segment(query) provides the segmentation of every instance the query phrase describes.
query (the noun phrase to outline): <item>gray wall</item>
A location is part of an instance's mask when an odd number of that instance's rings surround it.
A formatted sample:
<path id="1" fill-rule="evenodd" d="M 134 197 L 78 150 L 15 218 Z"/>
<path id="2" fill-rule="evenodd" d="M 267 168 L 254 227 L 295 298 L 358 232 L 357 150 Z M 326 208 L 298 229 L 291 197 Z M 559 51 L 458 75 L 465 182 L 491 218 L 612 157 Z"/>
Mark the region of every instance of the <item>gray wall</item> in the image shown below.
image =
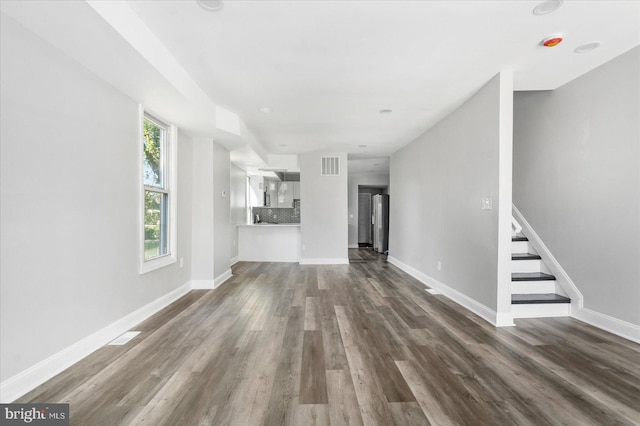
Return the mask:
<path id="1" fill-rule="evenodd" d="M 299 155 L 301 195 L 301 263 L 309 259 L 333 261 L 339 262 L 348 260 L 348 242 L 347 157 L 345 153 L 332 153 L 314 152 Z M 322 155 L 339 156 L 341 169 L 339 176 L 320 176 Z"/>
<path id="2" fill-rule="evenodd" d="M 178 135 L 178 256 L 185 259 L 184 269 L 176 263 L 143 275 L 138 274 L 139 173 L 138 104 L 4 15 L 1 26 L 1 80 L 0 165 L 2 186 L 0 204 L 1 247 L 0 252 L 0 380 L 5 380 L 62 350 L 189 281 L 191 236 L 191 179 L 190 172 L 192 141 L 183 132 Z"/>
<path id="3" fill-rule="evenodd" d="M 193 250 L 192 279 L 196 286 L 210 287 L 215 279 L 220 277 L 229 270 L 232 250 L 232 235 L 231 231 L 230 206 L 231 193 L 230 186 L 230 154 L 225 148 L 209 139 L 196 139 L 194 142 L 192 171 L 193 175 L 193 224 L 192 232 Z"/>
<path id="4" fill-rule="evenodd" d="M 640 321 L 640 80 L 640 46 L 552 92 L 516 92 L 514 108 L 514 203 L 551 251 L 583 294 L 586 308 L 638 325 Z"/>
<path id="5" fill-rule="evenodd" d="M 247 176 L 245 171 L 234 165 L 231 165 L 230 174 L 230 217 L 231 259 L 238 258 L 238 224 L 244 224 L 247 222 L 246 215 L 246 188 Z"/>
<path id="6" fill-rule="evenodd" d="M 500 76 L 496 76 L 463 105 L 424 134 L 391 157 L 390 176 L 390 256 L 431 277 L 495 311 L 497 307 L 498 221 L 499 188 Z M 494 210 L 481 210 L 481 199 L 487 195 L 493 198 Z M 442 265 L 442 270 L 437 269 L 438 260 Z"/>
<path id="7" fill-rule="evenodd" d="M 214 145 L 210 140 L 198 138 L 193 141 L 192 171 L 193 181 L 192 190 L 193 194 L 192 203 L 192 238 L 193 258 L 191 272 L 191 278 L 195 281 L 213 281 L 215 277 L 213 260 L 214 256 L 214 184 L 213 157 Z"/>
<path id="8" fill-rule="evenodd" d="M 213 143 L 213 179 L 214 185 L 213 189 L 214 209 L 214 277 L 217 278 L 229 270 L 231 261 L 230 204 L 230 152 L 217 143 Z"/>
<path id="9" fill-rule="evenodd" d="M 359 174 L 350 174 L 348 177 L 348 210 L 349 214 L 348 221 L 348 243 L 350 247 L 358 247 L 358 201 L 359 185 L 364 185 L 382 187 L 388 187 L 389 183 L 389 174 L 357 173 Z"/>

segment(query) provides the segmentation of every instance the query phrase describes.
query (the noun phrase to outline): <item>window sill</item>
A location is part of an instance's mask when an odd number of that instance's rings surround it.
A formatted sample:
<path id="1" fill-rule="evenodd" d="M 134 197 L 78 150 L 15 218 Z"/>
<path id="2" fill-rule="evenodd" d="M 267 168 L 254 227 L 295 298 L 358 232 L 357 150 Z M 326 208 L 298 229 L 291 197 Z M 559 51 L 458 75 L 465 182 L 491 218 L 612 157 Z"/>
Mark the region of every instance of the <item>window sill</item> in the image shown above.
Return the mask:
<path id="1" fill-rule="evenodd" d="M 140 274 L 144 274 L 156 270 L 174 263 L 178 260 L 176 256 L 166 255 L 167 256 L 160 257 L 155 259 L 143 261 L 140 266 Z"/>

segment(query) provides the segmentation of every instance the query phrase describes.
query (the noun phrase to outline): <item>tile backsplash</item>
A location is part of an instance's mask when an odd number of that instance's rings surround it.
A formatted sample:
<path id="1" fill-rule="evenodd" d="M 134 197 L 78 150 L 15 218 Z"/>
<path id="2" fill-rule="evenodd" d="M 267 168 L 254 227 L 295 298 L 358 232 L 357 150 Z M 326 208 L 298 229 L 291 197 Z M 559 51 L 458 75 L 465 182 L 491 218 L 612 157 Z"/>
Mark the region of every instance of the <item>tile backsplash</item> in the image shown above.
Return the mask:
<path id="1" fill-rule="evenodd" d="M 293 204 L 294 208 L 283 208 L 261 207 L 252 207 L 252 219 L 255 224 L 256 219 L 256 215 L 259 215 L 261 223 L 300 223 L 300 200 L 294 200 Z"/>

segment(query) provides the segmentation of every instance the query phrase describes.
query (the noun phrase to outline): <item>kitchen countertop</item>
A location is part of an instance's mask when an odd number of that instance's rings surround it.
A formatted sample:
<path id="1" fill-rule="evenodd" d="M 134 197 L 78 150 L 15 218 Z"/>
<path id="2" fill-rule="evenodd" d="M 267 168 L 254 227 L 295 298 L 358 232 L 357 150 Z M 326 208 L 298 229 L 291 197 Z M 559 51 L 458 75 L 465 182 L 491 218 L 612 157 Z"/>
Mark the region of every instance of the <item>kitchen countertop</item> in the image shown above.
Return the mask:
<path id="1" fill-rule="evenodd" d="M 300 223 L 261 223 L 259 224 L 241 224 L 237 226 L 246 227 L 300 227 Z"/>

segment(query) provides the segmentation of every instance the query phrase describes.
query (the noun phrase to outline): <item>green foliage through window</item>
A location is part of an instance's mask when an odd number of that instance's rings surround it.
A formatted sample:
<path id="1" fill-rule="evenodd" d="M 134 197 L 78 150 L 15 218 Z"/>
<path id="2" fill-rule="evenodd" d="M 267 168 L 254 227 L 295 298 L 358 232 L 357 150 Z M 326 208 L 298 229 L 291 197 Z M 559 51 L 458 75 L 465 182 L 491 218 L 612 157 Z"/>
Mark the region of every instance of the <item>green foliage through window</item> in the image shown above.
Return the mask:
<path id="1" fill-rule="evenodd" d="M 146 118 L 143 123 L 144 150 L 143 179 L 145 188 L 144 193 L 144 253 L 145 260 L 168 254 L 168 202 L 169 195 L 166 180 L 166 145 L 167 129 Z"/>

